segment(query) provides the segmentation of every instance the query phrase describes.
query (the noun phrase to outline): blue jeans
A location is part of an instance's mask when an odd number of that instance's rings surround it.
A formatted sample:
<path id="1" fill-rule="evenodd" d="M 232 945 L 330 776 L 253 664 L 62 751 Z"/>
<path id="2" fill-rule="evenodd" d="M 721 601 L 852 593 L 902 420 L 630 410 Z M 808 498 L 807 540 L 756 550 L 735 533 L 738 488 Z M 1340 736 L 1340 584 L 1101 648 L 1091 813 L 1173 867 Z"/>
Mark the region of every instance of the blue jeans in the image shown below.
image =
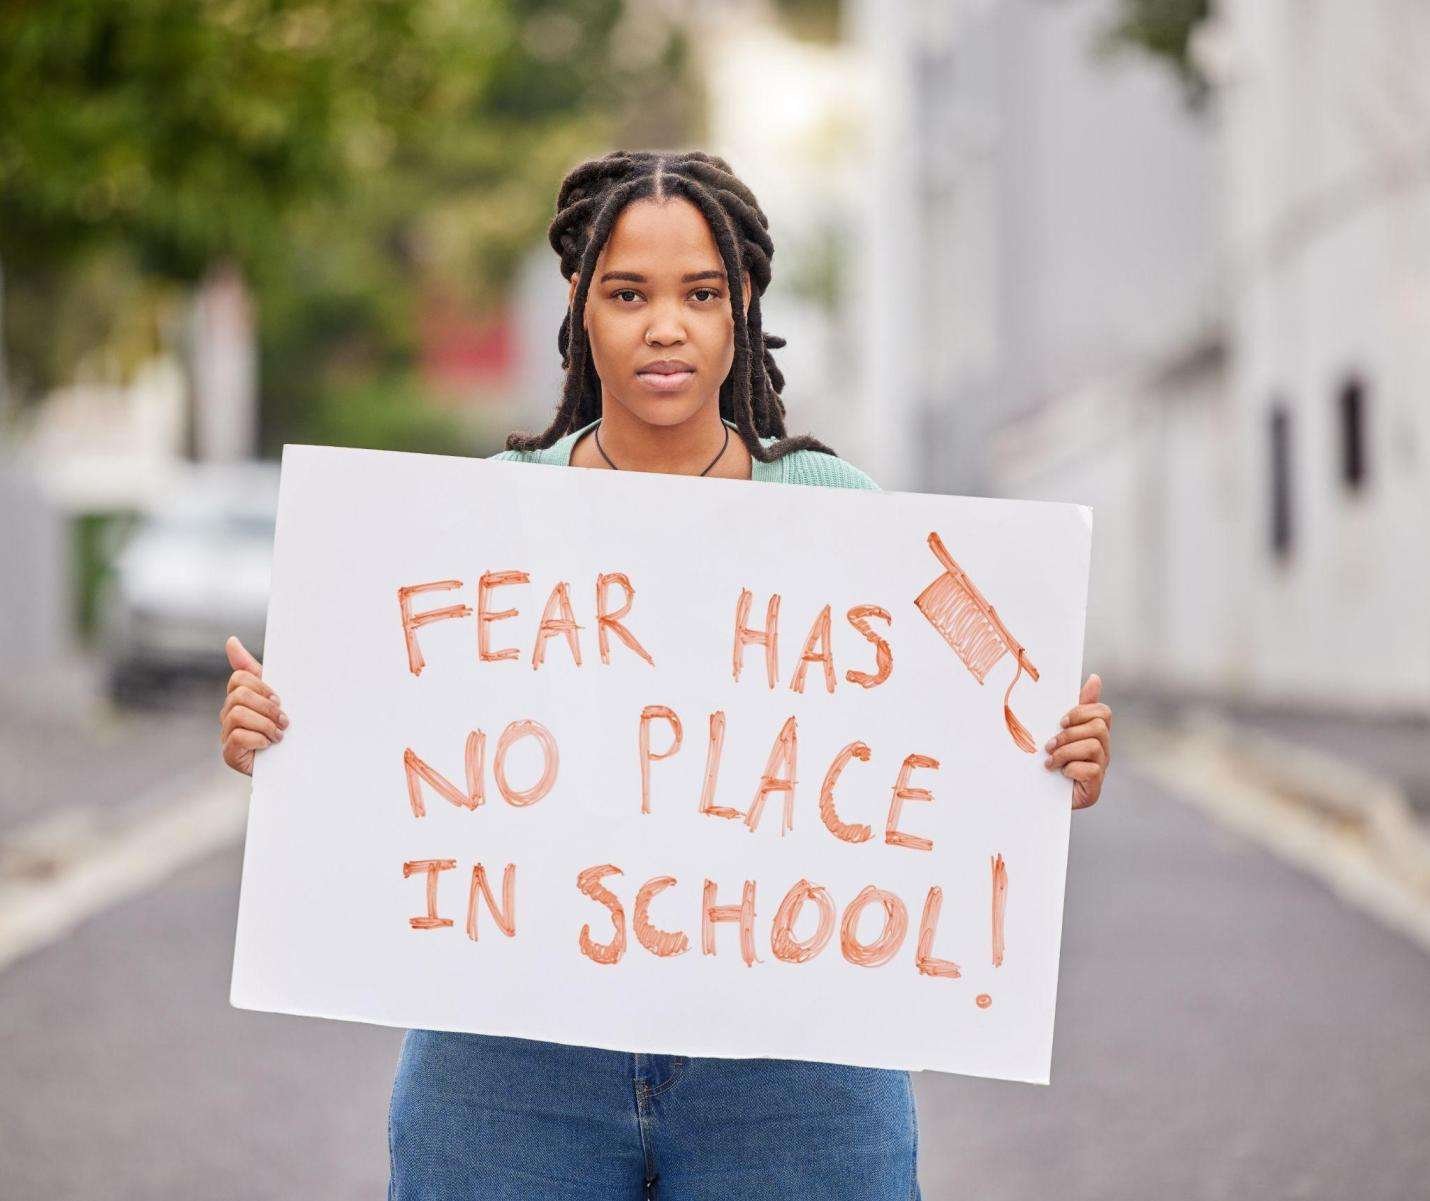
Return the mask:
<path id="1" fill-rule="evenodd" d="M 389 1201 L 797 1201 L 918 1201 L 916 1115 L 908 1072 L 788 1060 L 709 1058 L 635 1054 L 508 1037 L 412 1030 L 404 1038 L 391 1100 Z"/>

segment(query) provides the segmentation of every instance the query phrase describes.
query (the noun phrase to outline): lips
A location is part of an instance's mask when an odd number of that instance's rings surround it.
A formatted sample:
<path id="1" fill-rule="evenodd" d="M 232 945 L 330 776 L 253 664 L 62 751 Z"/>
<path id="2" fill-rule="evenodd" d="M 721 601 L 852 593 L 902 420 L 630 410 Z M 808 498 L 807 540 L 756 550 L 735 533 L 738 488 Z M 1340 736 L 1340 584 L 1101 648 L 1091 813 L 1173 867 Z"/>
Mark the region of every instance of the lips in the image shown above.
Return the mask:
<path id="1" fill-rule="evenodd" d="M 636 378 L 644 385 L 654 391 L 664 393 L 673 392 L 682 388 L 693 378 L 695 371 L 691 365 L 681 360 L 660 360 L 643 366 L 636 373 Z"/>

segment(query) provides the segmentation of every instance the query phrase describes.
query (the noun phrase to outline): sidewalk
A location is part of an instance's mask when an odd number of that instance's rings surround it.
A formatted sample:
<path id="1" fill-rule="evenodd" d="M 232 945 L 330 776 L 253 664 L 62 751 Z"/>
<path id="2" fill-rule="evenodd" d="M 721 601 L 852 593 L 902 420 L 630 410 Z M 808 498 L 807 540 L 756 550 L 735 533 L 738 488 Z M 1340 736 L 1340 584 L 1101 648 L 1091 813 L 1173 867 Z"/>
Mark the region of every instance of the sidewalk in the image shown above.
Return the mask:
<path id="1" fill-rule="evenodd" d="M 156 882 L 189 861 L 242 836 L 248 792 L 243 779 L 222 765 L 218 740 L 218 712 L 223 696 L 223 680 L 186 680 L 165 688 L 146 708 L 116 707 L 102 693 L 98 664 L 79 656 L 26 678 L 11 674 L 0 683 L 0 896 L 0 968 L 64 935 L 75 923 Z"/>
<path id="2" fill-rule="evenodd" d="M 1375 717 L 1310 710 L 1296 710 L 1231 701 L 1208 702 L 1203 699 L 1183 703 L 1161 694 L 1132 694 L 1126 698 L 1137 712 L 1161 723 L 1182 726 L 1212 716 L 1237 729 L 1252 731 L 1292 746 L 1332 756 L 1391 782 L 1400 790 L 1419 822 L 1430 824 L 1430 717 Z"/>
<path id="3" fill-rule="evenodd" d="M 1209 700 L 1182 701 L 1165 695 L 1123 694 L 1113 704 L 1122 721 L 1119 744 L 1135 766 L 1216 818 L 1328 883 L 1347 900 L 1408 935 L 1430 953 L 1430 723 L 1417 720 L 1338 715 Z"/>

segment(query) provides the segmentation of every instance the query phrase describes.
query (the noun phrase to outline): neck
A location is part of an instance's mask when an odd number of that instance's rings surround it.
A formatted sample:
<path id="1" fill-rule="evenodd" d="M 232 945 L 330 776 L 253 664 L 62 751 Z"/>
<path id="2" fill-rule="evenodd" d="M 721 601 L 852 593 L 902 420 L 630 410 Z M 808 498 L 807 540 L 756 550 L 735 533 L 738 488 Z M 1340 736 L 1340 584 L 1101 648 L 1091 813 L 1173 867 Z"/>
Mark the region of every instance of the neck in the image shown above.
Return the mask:
<path id="1" fill-rule="evenodd" d="M 726 428 L 719 415 L 718 395 L 685 422 L 671 426 L 659 426 L 640 421 L 619 405 L 603 403 L 603 414 L 599 427 L 600 445 L 619 470 L 697 475 L 707 468 L 726 442 Z"/>

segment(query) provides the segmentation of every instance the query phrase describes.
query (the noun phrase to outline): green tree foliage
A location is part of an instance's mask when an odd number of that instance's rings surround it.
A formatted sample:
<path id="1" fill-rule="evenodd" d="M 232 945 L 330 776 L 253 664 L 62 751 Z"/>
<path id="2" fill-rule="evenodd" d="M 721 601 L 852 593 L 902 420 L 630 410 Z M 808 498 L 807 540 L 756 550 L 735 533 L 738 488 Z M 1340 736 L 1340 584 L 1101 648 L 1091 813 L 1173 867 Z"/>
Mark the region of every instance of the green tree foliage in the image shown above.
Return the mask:
<path id="1" fill-rule="evenodd" d="M 389 370 L 410 360 L 419 300 L 434 290 L 484 305 L 498 297 L 520 256 L 550 219 L 556 182 L 580 155 L 604 149 L 631 108 L 680 85 L 686 60 L 680 31 L 667 28 L 654 53 L 622 53 L 622 0 L 12 0 L 0 4 L 0 249 L 10 309 L 83 285 L 95 254 L 122 255 L 138 279 L 192 283 L 220 260 L 239 263 L 259 298 L 266 426 L 275 441 L 327 384 L 369 370 Z M 37 357 L 12 345 L 12 362 Z M 7 321 L 11 339 L 25 331 Z"/>
<path id="2" fill-rule="evenodd" d="M 1211 0 L 1118 0 L 1118 12 L 1103 34 L 1102 49 L 1110 53 L 1134 47 L 1172 66 L 1182 85 L 1188 102 L 1195 107 L 1204 104 L 1210 89 L 1209 81 L 1191 56 L 1191 42 L 1195 29 L 1211 16 Z"/>

